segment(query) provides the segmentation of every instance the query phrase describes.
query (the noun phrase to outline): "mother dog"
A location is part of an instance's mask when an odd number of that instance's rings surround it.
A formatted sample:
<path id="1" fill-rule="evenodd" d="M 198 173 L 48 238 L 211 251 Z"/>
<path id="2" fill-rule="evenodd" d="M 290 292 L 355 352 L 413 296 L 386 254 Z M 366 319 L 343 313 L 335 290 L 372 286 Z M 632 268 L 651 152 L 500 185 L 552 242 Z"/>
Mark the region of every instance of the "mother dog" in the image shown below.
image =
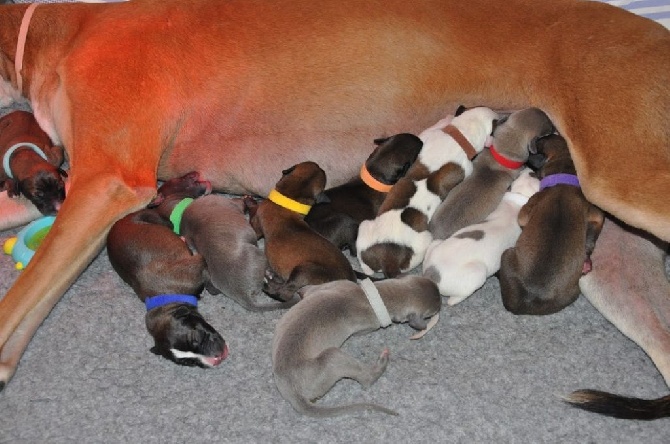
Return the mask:
<path id="1" fill-rule="evenodd" d="M 136 0 L 117 4 L 44 4 L 28 12 L 28 5 L 3 5 L 0 16 L 0 104 L 27 97 L 39 122 L 55 142 L 64 145 L 70 162 L 71 188 L 55 224 L 37 254 L 0 303 L 0 386 L 10 379 L 29 340 L 49 311 L 102 247 L 108 229 L 118 218 L 147 204 L 155 194 L 156 181 L 199 169 L 217 190 L 266 195 L 280 169 L 310 159 L 325 168 L 332 187 L 354 175 L 367 154 L 362 141 L 401 132 L 417 132 L 454 110 L 457 104 L 510 110 L 535 106 L 545 111 L 568 141 L 586 198 L 627 222 L 670 241 L 670 206 L 666 205 L 670 181 L 670 33 L 659 24 L 598 2 L 508 0 L 494 16 L 488 0 L 319 0 Z"/>

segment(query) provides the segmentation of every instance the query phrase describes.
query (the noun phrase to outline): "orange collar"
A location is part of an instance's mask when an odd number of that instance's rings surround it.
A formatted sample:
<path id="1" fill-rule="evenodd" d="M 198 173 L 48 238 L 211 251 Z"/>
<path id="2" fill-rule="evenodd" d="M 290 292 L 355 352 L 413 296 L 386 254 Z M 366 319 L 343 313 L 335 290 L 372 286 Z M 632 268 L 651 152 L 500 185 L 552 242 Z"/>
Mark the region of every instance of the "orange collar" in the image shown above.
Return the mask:
<path id="1" fill-rule="evenodd" d="M 382 193 L 388 193 L 391 189 L 393 185 L 388 185 L 381 182 L 374 178 L 369 172 L 365 164 L 363 164 L 360 173 L 360 177 L 366 185 L 375 190 Z"/>

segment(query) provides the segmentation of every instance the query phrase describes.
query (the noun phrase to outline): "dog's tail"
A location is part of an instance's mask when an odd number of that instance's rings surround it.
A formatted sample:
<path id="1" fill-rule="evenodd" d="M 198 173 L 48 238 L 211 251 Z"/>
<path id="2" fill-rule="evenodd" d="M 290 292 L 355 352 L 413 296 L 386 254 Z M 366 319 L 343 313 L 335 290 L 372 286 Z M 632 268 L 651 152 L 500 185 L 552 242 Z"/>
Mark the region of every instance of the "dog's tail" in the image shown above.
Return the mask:
<path id="1" fill-rule="evenodd" d="M 361 403 L 338 406 L 333 406 L 317 405 L 302 397 L 298 397 L 298 399 L 294 399 L 293 406 L 299 412 L 312 417 L 321 418 L 325 418 L 360 413 L 367 411 L 374 411 L 387 414 L 389 415 L 398 416 L 398 413 L 388 408 L 371 403 Z"/>
<path id="2" fill-rule="evenodd" d="M 661 418 L 670 417 L 670 395 L 655 399 L 643 399 L 631 397 L 627 397 L 600 391 L 583 389 L 585 390 L 578 390 L 565 397 L 564 401 L 575 407 L 600 414 L 622 419 L 652 420 Z"/>

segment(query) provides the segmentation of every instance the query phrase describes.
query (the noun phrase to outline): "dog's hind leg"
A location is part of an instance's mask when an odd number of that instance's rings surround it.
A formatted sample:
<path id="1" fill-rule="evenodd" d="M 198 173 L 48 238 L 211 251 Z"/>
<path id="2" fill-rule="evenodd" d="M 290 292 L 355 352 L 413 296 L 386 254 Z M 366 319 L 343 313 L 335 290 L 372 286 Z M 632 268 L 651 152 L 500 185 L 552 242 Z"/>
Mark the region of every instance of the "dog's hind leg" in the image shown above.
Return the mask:
<path id="1" fill-rule="evenodd" d="M 650 357 L 670 387 L 670 285 L 665 270 L 664 261 L 668 245 L 638 230 L 634 230 L 607 219 L 592 255 L 593 270 L 579 280 L 581 291 L 598 310 L 624 334 L 638 344 Z"/>
<path id="2" fill-rule="evenodd" d="M 580 290 L 598 310 L 624 334 L 640 346 L 650 357 L 670 387 L 670 286 L 664 265 L 668 244 L 639 231 L 621 225 L 608 219 L 605 223 L 592 257 L 594 270 L 580 279 Z M 647 420 L 670 416 L 670 396 L 649 400 L 621 396 L 595 390 L 578 390 L 564 399 L 575 407 L 619 418 Z"/>
<path id="3" fill-rule="evenodd" d="M 0 389 L 12 377 L 22 354 L 36 330 L 63 294 L 102 248 L 107 233 L 113 223 L 122 216 L 147 204 L 155 194 L 155 175 L 149 166 L 148 175 L 146 170 L 138 171 L 136 178 L 151 178 L 144 183 L 136 179 L 134 185 L 128 185 L 119 177 L 108 172 L 86 171 L 80 177 L 73 171 L 71 188 L 53 226 L 35 255 L 9 291 L 0 302 Z M 105 165 L 106 169 L 110 170 L 110 165 Z"/>

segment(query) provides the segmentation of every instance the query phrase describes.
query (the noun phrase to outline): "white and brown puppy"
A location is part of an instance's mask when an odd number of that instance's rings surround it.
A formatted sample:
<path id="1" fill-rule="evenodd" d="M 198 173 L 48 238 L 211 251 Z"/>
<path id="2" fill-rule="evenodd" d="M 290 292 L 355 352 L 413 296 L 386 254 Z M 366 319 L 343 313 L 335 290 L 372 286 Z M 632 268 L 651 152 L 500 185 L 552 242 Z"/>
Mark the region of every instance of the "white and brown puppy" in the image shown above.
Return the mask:
<path id="1" fill-rule="evenodd" d="M 316 417 L 327 417 L 369 410 L 395 414 L 392 410 L 370 403 L 336 406 L 317 405 L 313 402 L 328 392 L 336 382 L 343 378 L 352 378 L 368 389 L 383 373 L 389 361 L 389 349 L 383 350 L 377 362 L 371 365 L 362 363 L 339 348 L 351 335 L 371 332 L 391 324 L 408 322 L 413 328 L 421 330 L 426 328 L 428 319 L 437 314 L 441 307 L 441 297 L 434 283 L 425 277 L 410 275 L 396 279 L 389 279 L 373 283 L 368 279 L 359 284 L 345 280 L 336 281 L 316 286 L 309 286 L 301 290 L 303 300 L 287 312 L 278 322 L 273 339 L 272 359 L 275 383 L 282 396 L 300 413 Z"/>
<path id="2" fill-rule="evenodd" d="M 148 310 L 145 317 L 147 330 L 155 340 L 151 351 L 180 365 L 190 366 L 213 367 L 221 363 L 228 356 L 228 347 L 221 335 L 202 317 L 197 308 L 197 302 L 207 280 L 205 262 L 199 254 L 192 254 L 188 246 L 173 230 L 174 221 L 173 210 L 184 199 L 197 197 L 212 190 L 209 182 L 201 180 L 198 173 L 194 172 L 165 182 L 159 189 L 157 198 L 149 208 L 132 213 L 116 222 L 111 229 L 107 241 L 107 252 L 112 266 L 126 283 L 130 285 Z"/>
<path id="3" fill-rule="evenodd" d="M 604 221 L 604 214 L 599 208 L 587 201 L 580 188 L 575 169 L 566 141 L 561 135 L 553 134 L 537 141 L 535 147 L 538 155 L 542 157 L 537 175 L 541 182 L 539 192 L 532 196 L 520 212 L 518 219 L 522 232 L 515 246 L 503 252 L 498 276 L 500 283 L 503 304 L 508 311 L 517 314 L 545 315 L 557 312 L 574 302 L 580 294 L 579 279 L 591 270 L 591 255 Z"/>
<path id="4" fill-rule="evenodd" d="M 498 206 L 483 222 L 465 227 L 459 230 L 446 240 L 435 240 L 428 248 L 423 264 L 423 275 L 436 282 L 442 295 L 448 297 L 447 305 L 454 305 L 466 299 L 484 284 L 486 279 L 499 270 L 502 253 L 515 244 L 521 232 L 517 220 L 520 209 L 539 188 L 539 181 L 532 173 L 532 169 L 526 168 L 512 184 L 510 191 L 506 192 Z"/>
<path id="5" fill-rule="evenodd" d="M 343 185 L 328 189 L 324 193 L 329 201 L 315 204 L 305 218 L 306 222 L 317 232 L 342 249 L 348 249 L 352 255 L 356 255 L 356 241 L 359 224 L 364 220 L 374 219 L 386 195 L 398 180 L 403 177 L 416 159 L 423 144 L 417 136 L 407 133 L 402 133 L 386 138 L 374 140 L 376 147 L 362 166 L 360 174 Z"/>
<path id="6" fill-rule="evenodd" d="M 264 237 L 264 249 L 270 268 L 264 287 L 266 293 L 282 301 L 289 301 L 297 297 L 296 291 L 306 285 L 315 285 L 336 280 L 345 279 L 356 282 L 356 275 L 350 263 L 341 250 L 311 228 L 304 220 L 312 205 L 321 199 L 326 183 L 326 174 L 315 162 L 307 161 L 298 164 L 282 172 L 282 177 L 268 196 L 268 199 L 260 203 L 255 211 L 250 211 L 250 222 L 259 237 Z"/>
<path id="7" fill-rule="evenodd" d="M 195 200 L 184 209 L 180 224 L 179 231 L 191 248 L 204 258 L 210 279 L 207 289 L 212 294 L 222 293 L 246 309 L 252 311 L 265 311 L 291 307 L 292 303 L 279 303 L 274 301 L 263 303 L 257 301 L 259 296 L 266 297 L 262 290 L 268 263 L 264 252 L 259 248 L 256 234 L 245 216 L 245 212 L 248 207 L 257 205 L 251 197 L 239 198 L 230 198 L 225 196 L 211 194 Z"/>
<path id="8" fill-rule="evenodd" d="M 387 277 L 394 277 L 419 265 L 423 259 L 426 249 L 432 240 L 428 227 L 429 222 L 440 203 L 454 187 L 472 172 L 472 159 L 489 143 L 494 126 L 499 117 L 497 113 L 486 107 L 476 107 L 462 112 L 453 117 L 446 117 L 421 133 L 419 137 L 424 143 L 416 161 L 407 173 L 389 192 L 374 220 L 364 221 L 360 224 L 356 245 L 358 258 L 364 272 L 369 275 L 380 271 Z"/>
<path id="9" fill-rule="evenodd" d="M 493 141 L 488 150 L 484 150 L 474 159 L 472 173 L 453 189 L 439 206 L 429 223 L 429 229 L 434 239 L 447 239 L 460 229 L 483 221 L 497 206 L 510 185 L 519 175 L 528 158 L 531 144 L 540 137 L 551 134 L 555 128 L 544 112 L 537 108 L 527 108 L 500 119 L 493 133 Z"/>
<path id="10" fill-rule="evenodd" d="M 23 195 L 33 203 L 42 214 L 49 215 L 56 214 L 65 198 L 65 184 L 64 179 L 68 175 L 61 167 L 64 160 L 64 151 L 62 147 L 54 145 L 49 137 L 39 125 L 32 113 L 25 111 L 17 110 L 0 118 L 0 153 L 2 165 L 0 172 L 0 191 L 6 190 L 9 197 Z"/>

